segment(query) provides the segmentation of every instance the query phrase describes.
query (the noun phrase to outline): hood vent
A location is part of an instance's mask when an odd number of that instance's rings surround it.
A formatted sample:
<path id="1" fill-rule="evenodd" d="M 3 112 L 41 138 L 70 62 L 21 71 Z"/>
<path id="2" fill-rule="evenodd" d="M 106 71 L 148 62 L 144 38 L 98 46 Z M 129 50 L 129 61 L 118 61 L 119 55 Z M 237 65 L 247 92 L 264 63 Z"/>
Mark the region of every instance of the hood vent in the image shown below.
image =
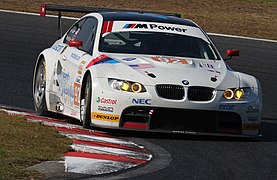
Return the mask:
<path id="1" fill-rule="evenodd" d="M 185 94 L 184 87 L 179 85 L 172 85 L 162 84 L 160 85 L 156 85 L 156 89 L 158 96 L 163 97 L 161 98 L 176 100 L 181 100 L 183 99 Z"/>
<path id="2" fill-rule="evenodd" d="M 156 75 L 152 73 L 147 73 L 148 76 L 152 78 L 156 78 Z"/>

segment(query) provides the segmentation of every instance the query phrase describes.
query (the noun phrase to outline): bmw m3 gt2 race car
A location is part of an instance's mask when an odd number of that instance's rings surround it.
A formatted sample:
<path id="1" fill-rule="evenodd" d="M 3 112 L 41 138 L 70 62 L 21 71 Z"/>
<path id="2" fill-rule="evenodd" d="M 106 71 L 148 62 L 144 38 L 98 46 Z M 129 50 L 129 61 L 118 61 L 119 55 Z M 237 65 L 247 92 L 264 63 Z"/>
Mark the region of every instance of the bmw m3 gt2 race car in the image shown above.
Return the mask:
<path id="1" fill-rule="evenodd" d="M 255 136 L 259 135 L 262 107 L 262 98 L 260 82 L 252 76 L 231 70 L 225 63 L 212 41 L 204 31 L 193 21 L 168 14 L 149 13 L 119 10 L 93 9 L 83 7 L 50 5 L 41 5 L 41 15 L 45 16 L 47 10 L 59 11 L 59 23 L 61 11 L 76 12 L 87 12 L 88 14 L 81 18 L 59 39 L 51 47 L 46 49 L 39 54 L 35 68 L 33 83 L 33 92 L 35 109 L 41 116 L 51 111 L 75 118 L 81 121 L 84 127 L 97 126 L 115 128 L 197 134 L 213 134 Z M 227 50 L 227 57 L 235 56 L 239 54 L 238 50 Z"/>

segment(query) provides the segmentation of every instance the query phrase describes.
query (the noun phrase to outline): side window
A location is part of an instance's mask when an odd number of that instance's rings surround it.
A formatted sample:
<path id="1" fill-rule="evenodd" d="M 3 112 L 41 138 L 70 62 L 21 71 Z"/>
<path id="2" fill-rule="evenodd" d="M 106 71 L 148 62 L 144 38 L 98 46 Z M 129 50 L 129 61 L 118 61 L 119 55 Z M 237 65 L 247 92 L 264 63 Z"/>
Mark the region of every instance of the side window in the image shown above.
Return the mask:
<path id="1" fill-rule="evenodd" d="M 79 48 L 79 49 L 89 53 L 90 55 L 92 52 L 92 50 L 97 27 L 97 20 L 98 19 L 89 17 L 90 18 L 85 18 L 76 23 L 70 30 L 66 36 L 64 42 L 64 43 L 68 44 L 69 41 L 73 38 L 77 40 L 81 40 L 83 44 L 83 46 Z"/>

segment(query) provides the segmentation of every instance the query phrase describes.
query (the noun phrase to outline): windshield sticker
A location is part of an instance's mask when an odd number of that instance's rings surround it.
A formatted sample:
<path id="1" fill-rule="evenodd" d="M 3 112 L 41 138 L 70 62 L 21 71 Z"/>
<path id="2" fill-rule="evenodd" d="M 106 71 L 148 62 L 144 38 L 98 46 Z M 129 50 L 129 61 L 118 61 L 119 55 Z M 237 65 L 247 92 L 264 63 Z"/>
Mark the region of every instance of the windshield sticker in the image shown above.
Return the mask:
<path id="1" fill-rule="evenodd" d="M 156 30 L 154 29 L 164 30 L 176 32 L 184 32 L 184 34 L 187 30 L 186 28 L 182 28 L 171 26 L 164 25 L 150 24 L 125 24 L 123 27 L 123 29 L 130 28 L 136 28 L 151 29 Z"/>
<path id="2" fill-rule="evenodd" d="M 152 22 L 134 21 L 113 21 L 111 24 L 110 22 L 108 27 L 108 23 L 103 23 L 102 36 L 103 37 L 111 32 L 129 32 L 133 31 L 146 32 L 161 32 L 168 33 L 177 34 L 195 37 L 200 38 L 209 43 L 209 41 L 205 35 L 200 28 L 179 24 L 173 24 L 156 22 Z"/>
<path id="3" fill-rule="evenodd" d="M 105 55 L 101 55 L 97 57 L 90 62 L 86 67 L 86 69 L 87 69 L 92 66 L 97 64 L 104 63 L 116 64 L 119 63 L 118 61 L 108 57 Z"/>
<path id="4" fill-rule="evenodd" d="M 157 62 L 161 62 L 169 64 L 180 64 L 178 63 L 183 64 L 189 64 L 186 60 L 182 58 L 166 57 L 160 56 L 156 56 L 158 57 L 151 57 L 151 59 L 157 61 Z"/>

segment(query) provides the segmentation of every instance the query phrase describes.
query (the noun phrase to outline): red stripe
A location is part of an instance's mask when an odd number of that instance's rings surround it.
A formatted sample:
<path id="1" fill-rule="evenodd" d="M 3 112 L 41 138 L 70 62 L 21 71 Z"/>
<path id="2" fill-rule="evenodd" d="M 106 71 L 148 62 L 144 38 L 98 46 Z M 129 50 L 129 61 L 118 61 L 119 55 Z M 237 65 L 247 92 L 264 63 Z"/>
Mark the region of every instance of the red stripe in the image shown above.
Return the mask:
<path id="1" fill-rule="evenodd" d="M 143 123 L 129 122 L 125 122 L 123 126 L 124 128 L 137 129 L 147 129 L 148 128 L 147 123 Z"/>
<path id="2" fill-rule="evenodd" d="M 137 152 L 144 153 L 149 153 L 146 150 L 138 147 L 131 147 L 119 144 L 108 143 L 104 142 L 96 142 L 88 141 L 73 139 L 73 143 L 81 145 L 95 146 L 102 147 L 107 147 L 121 149 Z"/>
<path id="3" fill-rule="evenodd" d="M 47 118 L 46 117 L 42 117 L 29 115 L 25 115 L 26 118 L 29 118 L 33 120 L 37 120 L 51 122 L 55 122 L 63 124 L 69 124 L 60 120 Z"/>
<path id="4" fill-rule="evenodd" d="M 87 69 L 92 66 L 99 61 L 103 60 L 103 59 L 108 57 L 106 55 L 103 55 L 99 56 L 92 60 L 91 61 L 86 67 L 86 69 Z"/>
<path id="5" fill-rule="evenodd" d="M 102 34 L 106 33 L 107 31 L 108 21 L 104 21 L 102 29 Z"/>
<path id="6" fill-rule="evenodd" d="M 114 21 L 109 21 L 108 29 L 107 32 L 112 32 L 113 25 Z"/>
<path id="7" fill-rule="evenodd" d="M 121 162 L 130 163 L 139 164 L 143 164 L 147 162 L 148 161 L 144 160 L 133 158 L 122 156 L 107 154 L 88 153 L 86 152 L 68 152 L 64 154 L 66 155 L 65 156 L 77 157 L 88 158 L 104 160 L 108 160 Z"/>
<path id="8" fill-rule="evenodd" d="M 132 24 L 130 27 L 130 28 L 134 28 L 136 25 L 137 24 Z"/>
<path id="9" fill-rule="evenodd" d="M 88 135 L 102 137 L 115 138 L 115 137 L 102 133 L 97 132 L 93 132 L 89 130 L 74 128 L 71 129 L 63 127 L 53 127 L 59 131 L 73 134 L 77 134 Z M 121 138 L 117 138 L 115 139 L 119 139 Z"/>

